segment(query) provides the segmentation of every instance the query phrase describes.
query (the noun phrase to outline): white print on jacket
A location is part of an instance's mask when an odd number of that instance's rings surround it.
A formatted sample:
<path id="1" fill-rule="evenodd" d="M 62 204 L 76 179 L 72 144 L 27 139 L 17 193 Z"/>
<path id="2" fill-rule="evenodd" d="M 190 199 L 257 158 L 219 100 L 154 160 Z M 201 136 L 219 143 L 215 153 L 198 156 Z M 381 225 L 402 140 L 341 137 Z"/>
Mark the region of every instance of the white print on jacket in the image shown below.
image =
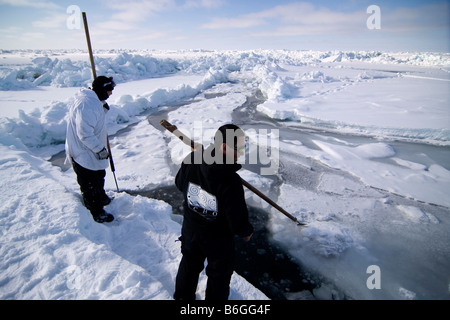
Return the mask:
<path id="1" fill-rule="evenodd" d="M 188 200 L 188 204 L 189 208 L 199 214 L 203 217 L 208 220 L 214 220 L 217 215 L 217 200 L 215 196 L 203 190 L 200 186 L 193 183 L 189 182 L 187 198 Z"/>

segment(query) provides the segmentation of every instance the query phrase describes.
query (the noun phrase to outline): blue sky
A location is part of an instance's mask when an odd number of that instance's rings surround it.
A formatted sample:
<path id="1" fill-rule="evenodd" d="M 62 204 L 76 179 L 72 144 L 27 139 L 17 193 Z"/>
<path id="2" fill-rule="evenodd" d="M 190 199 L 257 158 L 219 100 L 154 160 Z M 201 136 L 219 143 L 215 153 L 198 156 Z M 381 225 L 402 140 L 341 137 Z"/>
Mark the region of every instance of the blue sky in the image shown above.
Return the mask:
<path id="1" fill-rule="evenodd" d="M 450 52 L 450 0 L 432 0 L 423 1 L 411 0 L 333 0 L 299 1 L 283 0 L 83 0 L 0 0 L 0 49 L 86 49 L 82 22 L 77 24 L 81 17 L 75 11 L 67 9 L 72 5 L 87 13 L 93 49 L 243 49 L 344 50 L 414 51 Z M 367 10 L 373 4 L 380 9 L 379 13 Z M 379 29 L 369 29 L 367 23 L 369 19 L 373 27 L 378 23 Z"/>

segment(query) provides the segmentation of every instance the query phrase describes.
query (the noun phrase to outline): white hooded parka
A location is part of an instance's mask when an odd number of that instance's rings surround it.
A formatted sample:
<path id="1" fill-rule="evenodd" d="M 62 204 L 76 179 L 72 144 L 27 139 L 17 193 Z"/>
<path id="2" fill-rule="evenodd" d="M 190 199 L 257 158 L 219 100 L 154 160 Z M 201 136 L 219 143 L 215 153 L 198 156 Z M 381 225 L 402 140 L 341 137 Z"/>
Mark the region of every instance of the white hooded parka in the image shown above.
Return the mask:
<path id="1" fill-rule="evenodd" d="M 65 146 L 67 159 L 71 162 L 71 157 L 77 163 L 83 167 L 90 170 L 103 170 L 107 168 L 109 164 L 108 160 L 99 160 L 96 154 L 106 147 L 107 136 L 106 123 L 106 110 L 94 91 L 84 88 L 75 95 L 74 101 L 69 109 L 69 113 L 67 127 L 66 142 Z"/>

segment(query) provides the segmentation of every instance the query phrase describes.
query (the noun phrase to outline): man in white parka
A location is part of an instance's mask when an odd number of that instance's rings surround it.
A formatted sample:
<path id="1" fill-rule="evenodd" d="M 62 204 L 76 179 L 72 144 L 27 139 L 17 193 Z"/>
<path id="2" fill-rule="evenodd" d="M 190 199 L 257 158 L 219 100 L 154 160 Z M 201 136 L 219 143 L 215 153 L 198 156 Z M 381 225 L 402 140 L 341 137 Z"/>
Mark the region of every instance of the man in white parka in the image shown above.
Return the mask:
<path id="1" fill-rule="evenodd" d="M 75 96 L 74 103 L 70 106 L 69 111 L 65 149 L 67 159 L 71 162 L 76 175 L 83 199 L 84 204 L 91 213 L 95 221 L 99 223 L 114 221 L 114 217 L 103 209 L 104 206 L 109 204 L 111 200 L 106 194 L 104 190 L 104 180 L 109 163 L 108 159 L 109 155 L 106 148 L 107 142 L 106 117 L 106 113 L 109 109 L 108 105 L 105 101 L 111 95 L 115 85 L 112 77 L 99 76 L 92 82 L 92 89 L 82 88 Z"/>

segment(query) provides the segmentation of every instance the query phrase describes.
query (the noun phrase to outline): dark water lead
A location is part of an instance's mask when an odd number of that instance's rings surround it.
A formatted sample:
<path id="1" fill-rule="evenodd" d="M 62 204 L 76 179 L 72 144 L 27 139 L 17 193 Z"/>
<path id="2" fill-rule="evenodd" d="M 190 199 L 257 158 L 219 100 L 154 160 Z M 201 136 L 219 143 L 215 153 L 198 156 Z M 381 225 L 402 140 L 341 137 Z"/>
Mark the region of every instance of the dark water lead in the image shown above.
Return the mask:
<path id="1" fill-rule="evenodd" d="M 270 233 L 266 226 L 268 221 L 268 213 L 256 207 L 248 206 L 249 214 L 249 218 L 255 230 L 252 238 L 248 243 L 240 239 L 236 239 L 236 272 L 261 291 L 268 297 L 273 300 L 283 300 L 292 298 L 294 296 L 301 299 L 315 299 L 311 292 L 316 286 L 301 269 L 297 262 L 292 260 L 283 248 L 275 244 L 271 237 Z M 146 191 L 126 191 L 132 195 L 139 195 L 164 201 L 172 206 L 174 214 L 183 215 L 183 200 L 182 195 L 175 186 L 166 186 Z"/>

